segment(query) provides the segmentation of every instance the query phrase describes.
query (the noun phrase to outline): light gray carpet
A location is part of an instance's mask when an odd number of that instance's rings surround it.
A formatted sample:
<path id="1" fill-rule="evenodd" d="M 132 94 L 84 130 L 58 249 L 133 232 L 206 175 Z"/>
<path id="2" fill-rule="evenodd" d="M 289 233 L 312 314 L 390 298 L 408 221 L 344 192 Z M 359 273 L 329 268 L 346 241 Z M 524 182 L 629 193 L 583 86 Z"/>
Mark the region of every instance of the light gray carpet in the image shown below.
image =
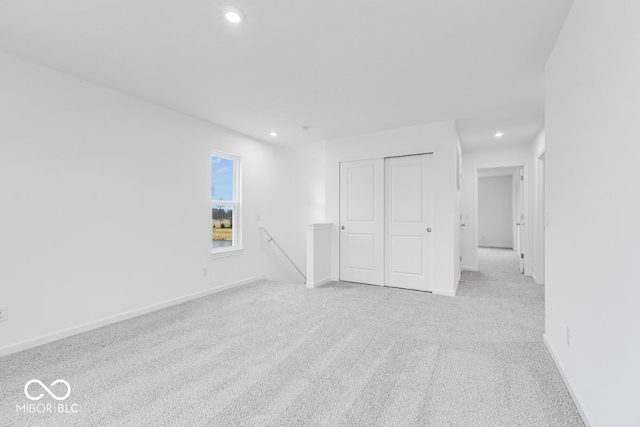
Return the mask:
<path id="1" fill-rule="evenodd" d="M 372 426 L 582 426 L 582 421 L 541 339 L 543 331 L 543 288 L 517 272 L 517 255 L 508 250 L 482 249 L 480 273 L 465 273 L 456 298 L 419 292 L 346 283 L 332 283 L 317 289 L 289 284 L 264 281 L 196 300 L 0 359 L 0 425 L 200 426 L 331 425 Z M 16 414 L 16 404 L 29 403 L 22 392 L 26 382 L 36 377 L 48 385 L 58 377 L 68 381 L 73 391 L 65 404 L 77 403 L 77 414 Z M 57 403 L 48 394 L 38 403 Z M 52 389 L 63 395 L 65 388 L 59 384 Z M 32 384 L 32 394 L 43 392 Z"/>

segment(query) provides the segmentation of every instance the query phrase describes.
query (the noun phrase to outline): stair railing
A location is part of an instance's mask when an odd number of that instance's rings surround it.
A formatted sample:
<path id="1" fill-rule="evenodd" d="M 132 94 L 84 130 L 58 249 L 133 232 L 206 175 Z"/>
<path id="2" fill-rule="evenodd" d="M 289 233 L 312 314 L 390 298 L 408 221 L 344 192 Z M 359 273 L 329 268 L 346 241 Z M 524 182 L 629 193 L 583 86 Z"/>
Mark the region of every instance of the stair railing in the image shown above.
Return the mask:
<path id="1" fill-rule="evenodd" d="M 269 245 L 272 241 L 275 245 L 281 252 L 285 257 L 298 272 L 304 279 L 306 283 L 306 277 L 304 274 L 287 254 L 277 242 L 271 235 L 268 231 L 264 226 L 259 226 L 260 229 L 265 232 L 268 238 L 267 242 Z"/>

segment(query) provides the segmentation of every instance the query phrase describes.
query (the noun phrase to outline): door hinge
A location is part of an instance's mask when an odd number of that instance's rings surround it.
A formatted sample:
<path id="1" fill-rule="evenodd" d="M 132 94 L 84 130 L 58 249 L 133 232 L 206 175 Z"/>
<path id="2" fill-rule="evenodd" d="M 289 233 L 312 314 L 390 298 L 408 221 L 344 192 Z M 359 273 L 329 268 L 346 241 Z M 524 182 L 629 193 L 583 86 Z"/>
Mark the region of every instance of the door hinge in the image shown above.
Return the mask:
<path id="1" fill-rule="evenodd" d="M 524 177 L 523 176 L 520 177 L 522 182 L 523 180 L 524 182 Z"/>
<path id="2" fill-rule="evenodd" d="M 462 261 L 462 256 L 460 256 L 460 261 Z"/>
<path id="3" fill-rule="evenodd" d="M 524 259 L 524 253 L 522 253 L 521 256 L 522 259 Z"/>

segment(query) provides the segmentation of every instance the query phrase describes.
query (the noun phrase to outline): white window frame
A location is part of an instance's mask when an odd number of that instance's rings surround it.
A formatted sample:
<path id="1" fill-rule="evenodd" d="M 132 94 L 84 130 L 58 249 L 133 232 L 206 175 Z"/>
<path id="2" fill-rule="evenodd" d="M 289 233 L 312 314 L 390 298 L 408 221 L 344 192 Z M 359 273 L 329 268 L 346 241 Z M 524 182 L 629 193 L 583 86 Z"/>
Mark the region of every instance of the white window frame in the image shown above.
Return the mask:
<path id="1" fill-rule="evenodd" d="M 218 258 L 239 255 L 243 253 L 241 226 L 242 222 L 241 209 L 241 157 L 216 150 L 212 150 L 211 157 L 218 157 L 233 161 L 233 189 L 232 193 L 233 201 L 229 201 L 211 200 L 211 209 L 215 206 L 229 206 L 233 207 L 232 224 L 232 240 L 235 244 L 229 247 L 217 248 L 211 248 L 211 258 Z M 212 216 L 210 211 L 209 216 Z"/>

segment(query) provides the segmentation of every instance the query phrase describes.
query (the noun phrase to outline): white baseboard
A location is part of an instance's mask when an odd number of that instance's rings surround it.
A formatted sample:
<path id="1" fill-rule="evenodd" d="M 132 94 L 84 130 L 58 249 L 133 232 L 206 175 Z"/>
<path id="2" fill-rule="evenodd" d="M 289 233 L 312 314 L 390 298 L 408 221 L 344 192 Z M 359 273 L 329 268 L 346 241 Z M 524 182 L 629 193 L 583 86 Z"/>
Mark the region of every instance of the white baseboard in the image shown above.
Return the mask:
<path id="1" fill-rule="evenodd" d="M 540 283 L 540 282 L 537 278 L 535 274 L 534 275 L 533 270 L 531 276 L 533 278 L 536 283 L 537 284 L 543 286 L 544 284 L 545 283 Z"/>
<path id="2" fill-rule="evenodd" d="M 333 280 L 329 277 L 322 279 L 313 283 L 309 282 L 306 283 L 306 287 L 311 288 L 316 288 L 327 283 L 331 282 Z"/>
<path id="3" fill-rule="evenodd" d="M 432 290 L 432 294 L 455 297 L 455 291 L 439 290 Z"/>
<path id="4" fill-rule="evenodd" d="M 546 333 L 543 336 L 543 341 L 557 368 L 581 416 L 586 427 L 593 427 L 594 425 L 590 418 L 587 414 L 580 400 L 576 391 L 566 375 L 563 367 L 556 356 L 552 346 L 550 342 L 547 338 Z"/>
<path id="5" fill-rule="evenodd" d="M 55 332 L 50 334 L 44 335 L 5 346 L 0 347 L 0 357 L 15 353 L 64 338 L 92 330 L 104 326 L 135 317 L 171 306 L 219 292 L 251 283 L 266 278 L 263 274 L 253 277 L 197 292 L 180 297 L 126 312 Z"/>
<path id="6" fill-rule="evenodd" d="M 475 272 L 479 271 L 479 269 L 473 266 L 463 266 L 463 271 L 475 271 Z"/>

